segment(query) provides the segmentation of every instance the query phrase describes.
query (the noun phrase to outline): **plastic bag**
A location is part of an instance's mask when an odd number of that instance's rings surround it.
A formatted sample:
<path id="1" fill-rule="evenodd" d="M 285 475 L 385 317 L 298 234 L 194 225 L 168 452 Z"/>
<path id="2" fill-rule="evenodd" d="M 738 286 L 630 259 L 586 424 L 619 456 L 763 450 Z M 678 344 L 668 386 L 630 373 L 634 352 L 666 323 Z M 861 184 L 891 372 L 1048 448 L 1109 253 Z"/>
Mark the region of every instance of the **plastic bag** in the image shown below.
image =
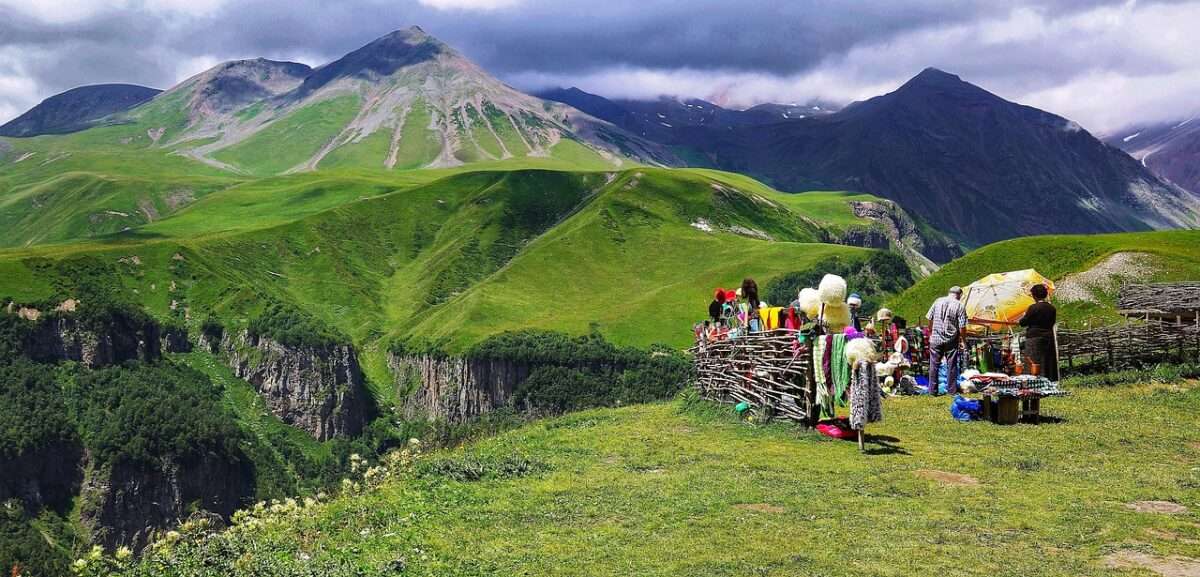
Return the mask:
<path id="1" fill-rule="evenodd" d="M 979 419 L 982 412 L 982 406 L 980 401 L 976 400 L 967 399 L 957 394 L 951 402 L 950 411 L 953 418 L 961 422 L 965 422 Z"/>

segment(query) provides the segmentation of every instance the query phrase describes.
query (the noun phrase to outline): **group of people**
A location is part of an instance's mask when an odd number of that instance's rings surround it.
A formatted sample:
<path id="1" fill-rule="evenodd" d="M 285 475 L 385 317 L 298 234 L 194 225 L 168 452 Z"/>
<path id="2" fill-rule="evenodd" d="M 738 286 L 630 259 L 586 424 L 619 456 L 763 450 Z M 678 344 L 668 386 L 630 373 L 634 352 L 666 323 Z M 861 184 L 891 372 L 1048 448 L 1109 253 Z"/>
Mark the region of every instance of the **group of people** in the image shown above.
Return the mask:
<path id="1" fill-rule="evenodd" d="M 747 277 L 736 290 L 717 288 L 708 310 L 709 314 L 698 336 L 710 340 L 777 329 L 820 332 L 823 327 L 810 313 L 811 305 L 802 302 L 804 294 L 785 307 L 772 307 L 760 298 L 757 282 Z M 935 301 L 926 313 L 928 346 L 928 378 L 930 394 L 938 395 L 940 366 L 946 361 L 946 392 L 956 394 L 960 367 L 957 356 L 966 354 L 966 333 L 968 319 L 961 286 L 954 286 L 942 297 Z M 1032 287 L 1030 293 L 1035 302 L 1029 307 L 1018 324 L 1026 330 L 1021 351 L 1028 363 L 1028 371 L 1053 381 L 1059 379 L 1054 329 L 1057 313 L 1055 307 L 1048 302 L 1049 290 L 1040 284 Z M 898 382 L 912 357 L 908 341 L 904 336 L 907 325 L 903 319 L 894 317 L 887 309 L 880 309 L 878 321 L 884 327 L 877 333 L 877 327 L 863 321 L 859 314 L 863 300 L 853 292 L 843 301 L 850 312 L 847 329 L 880 339 L 887 357 L 880 362 L 880 377 L 890 376 Z"/>
<path id="2" fill-rule="evenodd" d="M 968 319 L 961 286 L 952 286 L 947 295 L 936 300 L 925 315 L 930 327 L 929 338 L 929 370 L 930 394 L 939 394 L 937 386 L 940 366 L 943 361 L 964 353 Z M 1031 371 L 1052 381 L 1059 381 L 1057 352 L 1054 329 L 1057 319 L 1057 309 L 1048 301 L 1049 291 L 1045 285 L 1039 284 L 1031 287 L 1030 296 L 1035 300 L 1019 321 L 1019 326 L 1024 327 L 1025 331 L 1022 353 L 1030 362 Z M 950 395 L 957 392 L 959 362 L 947 362 L 947 390 Z"/>
<path id="3" fill-rule="evenodd" d="M 722 288 L 715 289 L 713 300 L 709 304 L 708 317 L 703 326 L 706 335 L 711 337 L 729 330 L 752 333 L 778 329 L 805 330 L 813 327 L 812 322 L 816 320 L 812 315 L 811 307 L 801 302 L 801 295 L 786 306 L 772 306 L 760 298 L 756 281 L 751 278 L 745 278 L 738 289 L 730 290 Z M 851 293 L 845 299 L 845 306 L 849 313 L 848 325 L 863 333 L 863 322 L 859 315 L 863 302 L 859 294 Z"/>

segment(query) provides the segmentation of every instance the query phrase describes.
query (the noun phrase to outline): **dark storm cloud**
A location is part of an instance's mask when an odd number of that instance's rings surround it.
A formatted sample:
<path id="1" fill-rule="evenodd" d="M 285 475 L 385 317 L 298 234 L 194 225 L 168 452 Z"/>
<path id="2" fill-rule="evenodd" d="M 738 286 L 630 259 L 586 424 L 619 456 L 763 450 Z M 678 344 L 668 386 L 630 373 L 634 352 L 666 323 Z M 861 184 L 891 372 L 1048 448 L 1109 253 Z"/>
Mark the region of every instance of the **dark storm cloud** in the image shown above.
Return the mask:
<path id="1" fill-rule="evenodd" d="M 633 96 L 662 91 L 705 97 L 720 91 L 741 105 L 756 100 L 819 96 L 839 101 L 863 96 L 861 92 L 893 85 L 927 65 L 945 67 L 1009 96 L 1046 95 L 1087 73 L 1109 71 L 1128 77 L 1178 74 L 1179 59 L 1152 49 L 1129 49 L 1118 30 L 1103 29 L 1105 13 L 1160 12 L 1193 14 L 1194 2 L 1168 6 L 1102 0 L 957 1 L 907 0 L 850 3 L 843 0 L 702 0 L 687 2 L 660 0 L 352 0 L 333 3 L 310 0 L 163 0 L 68 1 L 82 16 L 60 18 L 52 8 L 0 0 L 0 91 L 0 117 L 13 115 L 44 97 L 79 84 L 120 81 L 168 88 L 184 75 L 221 60 L 262 56 L 321 64 L 394 29 L 418 24 L 499 76 L 525 86 L 566 83 Z M 1178 25 L 1197 24 L 1184 17 Z"/>

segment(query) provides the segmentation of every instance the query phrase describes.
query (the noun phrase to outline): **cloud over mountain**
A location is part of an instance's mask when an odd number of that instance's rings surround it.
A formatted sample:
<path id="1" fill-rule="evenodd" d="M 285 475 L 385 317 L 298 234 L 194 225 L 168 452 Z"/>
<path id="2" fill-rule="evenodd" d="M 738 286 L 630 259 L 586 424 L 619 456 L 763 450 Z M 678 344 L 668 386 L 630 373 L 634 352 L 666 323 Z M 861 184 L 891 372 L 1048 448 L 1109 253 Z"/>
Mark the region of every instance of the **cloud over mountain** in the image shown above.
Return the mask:
<path id="1" fill-rule="evenodd" d="M 618 97 L 640 97 L 668 93 L 705 98 L 732 105 L 812 99 L 846 102 L 894 88 L 927 65 L 956 70 L 992 88 L 1007 98 L 1053 110 L 1101 133 L 1135 121 L 1151 121 L 1188 115 L 1198 106 L 1193 96 L 1200 87 L 1200 62 L 1191 56 L 1191 31 L 1200 28 L 1200 2 L 1119 2 L 1104 0 L 1028 0 L 1009 3 L 914 0 L 864 4 L 819 0 L 705 0 L 683 3 L 661 0 L 587 2 L 580 0 L 356 0 L 334 3 L 305 0 L 91 1 L 51 2 L 0 0 L 9 17 L 0 25 L 0 120 L 10 119 L 47 96 L 81 84 L 122 81 L 164 88 L 216 61 L 259 56 L 312 63 L 324 62 L 392 29 L 416 23 L 458 48 L 490 71 L 523 89 L 537 89 L 552 85 L 578 85 L 590 91 Z"/>

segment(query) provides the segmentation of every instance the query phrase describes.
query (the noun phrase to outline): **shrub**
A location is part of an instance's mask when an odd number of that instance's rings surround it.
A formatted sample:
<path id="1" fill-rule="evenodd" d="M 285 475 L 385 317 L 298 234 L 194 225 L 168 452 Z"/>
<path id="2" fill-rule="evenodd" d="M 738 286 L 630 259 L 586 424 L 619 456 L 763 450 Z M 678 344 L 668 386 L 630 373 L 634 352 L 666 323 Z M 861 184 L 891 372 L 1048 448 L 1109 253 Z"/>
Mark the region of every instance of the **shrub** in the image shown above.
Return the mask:
<path id="1" fill-rule="evenodd" d="M 1192 378 L 1200 378 L 1200 364 L 1192 363 L 1175 364 L 1163 363 L 1155 366 L 1083 375 L 1074 375 L 1064 378 L 1062 383 L 1064 387 L 1102 387 L 1131 384 L 1148 383 L 1173 383 Z"/>
<path id="2" fill-rule="evenodd" d="M 549 469 L 546 464 L 525 455 L 513 453 L 500 456 L 488 454 L 465 453 L 451 456 L 442 456 L 420 462 L 417 469 L 420 475 L 443 477 L 458 481 L 474 481 L 515 478 L 538 473 Z"/>
<path id="3" fill-rule="evenodd" d="M 886 296 L 900 293 L 916 282 L 905 260 L 895 252 L 875 251 L 865 259 L 848 259 L 838 256 L 833 256 L 820 260 L 807 270 L 787 273 L 773 279 L 767 284 L 763 293 L 766 302 L 779 306 L 786 306 L 796 299 L 799 290 L 806 287 L 816 287 L 825 274 L 834 274 L 845 278 L 850 291 L 859 293 L 863 299 L 863 311 L 868 313 L 874 311 Z"/>
<path id="4" fill-rule="evenodd" d="M 212 452 L 239 459 L 241 434 L 222 404 L 220 390 L 212 385 L 204 375 L 194 370 L 168 363 L 154 364 L 131 364 L 82 373 L 78 378 L 77 388 L 69 398 L 86 446 L 100 463 L 153 463 L 162 458 L 182 458 Z"/>
<path id="5" fill-rule="evenodd" d="M 23 359 L 18 359 L 10 365 L 0 365 L 0 398 L 5 399 L 0 405 L 0 460 L 16 457 L 28 449 L 44 447 L 56 442 L 76 439 L 76 435 L 63 401 L 61 389 L 53 377 L 53 367 L 35 364 Z"/>
<path id="6" fill-rule="evenodd" d="M 535 413 L 557 413 L 593 407 L 647 402 L 669 398 L 681 389 L 691 376 L 691 363 L 681 353 L 665 347 L 657 347 L 647 350 L 614 346 L 597 333 L 576 337 L 545 331 L 523 331 L 506 333 L 487 339 L 468 352 L 467 357 L 478 360 L 501 360 L 530 366 L 530 375 L 514 389 L 513 401 L 515 406 L 525 411 Z"/>
<path id="7" fill-rule="evenodd" d="M 349 343 L 348 337 L 317 319 L 311 315 L 292 306 L 276 301 L 271 301 L 260 314 L 251 319 L 248 328 L 251 335 L 265 337 L 287 346 L 308 346 L 315 347 Z"/>

